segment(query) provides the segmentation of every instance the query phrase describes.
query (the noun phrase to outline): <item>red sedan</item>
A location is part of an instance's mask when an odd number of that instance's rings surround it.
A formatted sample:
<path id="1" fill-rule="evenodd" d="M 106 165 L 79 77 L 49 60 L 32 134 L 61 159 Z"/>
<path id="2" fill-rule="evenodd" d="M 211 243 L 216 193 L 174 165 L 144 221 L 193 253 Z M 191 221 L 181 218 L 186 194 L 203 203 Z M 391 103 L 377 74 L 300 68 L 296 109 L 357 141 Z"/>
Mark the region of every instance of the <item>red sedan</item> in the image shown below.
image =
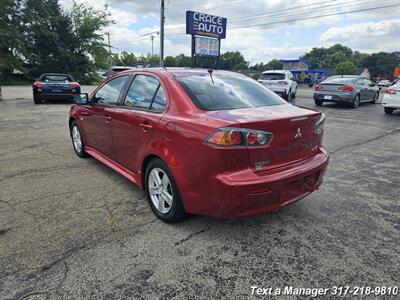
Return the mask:
<path id="1" fill-rule="evenodd" d="M 77 95 L 69 117 L 69 126 L 75 153 L 81 157 L 89 155 L 99 160 L 145 190 L 152 210 L 161 219 L 167 222 L 178 221 L 188 213 L 233 218 L 257 215 L 287 205 L 307 196 L 321 185 L 328 163 L 329 155 L 322 145 L 324 117 L 320 112 L 295 106 L 288 103 L 265 87 L 248 77 L 232 72 L 192 69 L 146 69 L 124 71 L 106 80 L 89 96 L 85 94 Z"/>

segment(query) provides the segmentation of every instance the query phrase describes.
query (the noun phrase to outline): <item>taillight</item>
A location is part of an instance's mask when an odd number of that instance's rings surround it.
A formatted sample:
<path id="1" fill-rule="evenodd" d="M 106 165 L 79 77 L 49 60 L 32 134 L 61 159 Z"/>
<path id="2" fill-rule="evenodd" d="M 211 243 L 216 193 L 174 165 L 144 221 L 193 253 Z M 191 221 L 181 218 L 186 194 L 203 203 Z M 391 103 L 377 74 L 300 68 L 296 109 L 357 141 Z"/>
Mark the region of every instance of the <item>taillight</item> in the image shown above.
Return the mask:
<path id="1" fill-rule="evenodd" d="M 35 81 L 34 84 L 36 87 L 40 87 L 43 86 L 43 83 L 39 81 Z"/>
<path id="2" fill-rule="evenodd" d="M 339 90 L 348 91 L 353 91 L 353 86 L 347 85 L 345 86 L 341 86 L 340 85 Z"/>
<path id="3" fill-rule="evenodd" d="M 278 81 L 279 84 L 283 85 L 287 85 L 289 83 L 286 81 Z"/>
<path id="4" fill-rule="evenodd" d="M 74 88 L 78 86 L 79 84 L 75 82 L 69 84 L 70 86 L 70 87 Z"/>
<path id="5" fill-rule="evenodd" d="M 315 123 L 315 133 L 317 134 L 321 134 L 323 130 L 325 121 L 325 116 L 322 112 L 320 119 Z"/>
<path id="6" fill-rule="evenodd" d="M 204 142 L 211 145 L 227 147 L 244 146 L 252 147 L 257 146 L 264 146 L 268 145 L 272 138 L 272 133 L 256 130 L 246 129 L 231 127 L 224 127 L 215 130 L 208 136 Z"/>
<path id="7" fill-rule="evenodd" d="M 385 93 L 388 94 L 395 95 L 396 94 L 396 90 L 391 88 L 387 89 L 386 88 Z"/>
<path id="8" fill-rule="evenodd" d="M 324 86 L 323 88 L 323 85 L 319 84 L 316 84 L 315 89 L 316 90 L 323 90 Z"/>

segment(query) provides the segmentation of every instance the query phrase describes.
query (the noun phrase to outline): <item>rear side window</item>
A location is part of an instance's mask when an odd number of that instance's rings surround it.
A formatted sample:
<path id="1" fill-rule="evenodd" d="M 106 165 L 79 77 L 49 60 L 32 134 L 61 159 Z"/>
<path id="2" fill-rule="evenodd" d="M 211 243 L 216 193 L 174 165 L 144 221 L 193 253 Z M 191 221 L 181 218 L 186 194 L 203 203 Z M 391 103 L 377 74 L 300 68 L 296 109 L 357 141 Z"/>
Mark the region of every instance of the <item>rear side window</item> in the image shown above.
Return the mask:
<path id="1" fill-rule="evenodd" d="M 153 77 L 145 75 L 136 75 L 129 89 L 124 102 L 124 106 L 140 109 L 154 110 L 155 111 L 160 112 L 164 110 L 166 103 L 166 98 L 162 87 L 158 80 Z"/>
<path id="2" fill-rule="evenodd" d="M 217 74 L 212 76 L 208 75 L 200 75 L 178 76 L 176 78 L 191 98 L 195 105 L 204 110 L 220 110 L 244 108 L 278 105 L 286 103 L 284 100 L 254 80 L 243 76 L 219 75 Z"/>
<path id="3" fill-rule="evenodd" d="M 260 79 L 263 80 L 284 80 L 285 78 L 285 74 L 279 73 L 268 73 L 266 74 L 262 74 Z"/>
<path id="4" fill-rule="evenodd" d="M 129 76 L 122 76 L 111 80 L 101 87 L 96 93 L 94 99 L 96 103 L 104 105 L 116 105 L 117 102 L 120 94 L 125 83 L 128 77 Z"/>

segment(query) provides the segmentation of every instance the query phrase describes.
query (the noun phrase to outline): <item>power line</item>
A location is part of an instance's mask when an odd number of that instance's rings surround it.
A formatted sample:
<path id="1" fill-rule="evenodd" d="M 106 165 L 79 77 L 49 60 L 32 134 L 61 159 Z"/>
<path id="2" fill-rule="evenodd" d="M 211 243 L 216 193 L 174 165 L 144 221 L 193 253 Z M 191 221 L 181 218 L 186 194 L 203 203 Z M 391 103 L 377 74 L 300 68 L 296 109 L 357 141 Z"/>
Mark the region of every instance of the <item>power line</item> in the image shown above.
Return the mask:
<path id="1" fill-rule="evenodd" d="M 230 22 L 243 21 L 241 20 L 248 19 L 254 19 L 268 17 L 266 16 L 271 17 L 271 16 L 276 17 L 284 16 L 297 15 L 305 12 L 303 11 L 297 11 L 297 13 L 296 14 L 292 14 L 291 10 L 296 10 L 300 8 L 304 8 L 316 5 L 332 2 L 336 2 L 336 0 L 332 0 L 332 1 L 321 2 L 303 6 L 299 6 L 286 9 L 282 10 L 278 10 L 273 12 L 246 16 L 233 18 L 230 18 Z M 362 3 L 362 0 L 350 0 L 352 1 L 343 2 L 339 4 L 335 3 L 335 4 L 324 5 L 319 7 L 311 8 L 312 9 L 306 12 L 309 13 L 313 13 L 322 10 L 324 10 L 329 7 L 344 8 L 348 5 L 352 3 L 364 4 L 364 5 L 368 3 Z M 289 11 L 285 13 L 279 13 L 283 11 Z M 374 3 L 377 1 L 371 1 L 370 2 Z"/>
<path id="2" fill-rule="evenodd" d="M 264 23 L 258 24 L 254 24 L 239 26 L 234 27 L 230 28 L 230 30 L 246 28 L 253 27 L 262 27 L 264 26 L 277 24 L 294 22 L 295 21 L 299 21 L 303 20 L 314 19 L 331 16 L 348 14 L 351 13 L 361 12 L 374 10 L 400 6 L 400 4 L 395 4 L 391 5 L 381 6 L 376 7 L 361 9 L 342 12 L 338 12 L 329 14 L 314 16 L 299 18 L 295 19 L 291 19 L 279 21 Z"/>

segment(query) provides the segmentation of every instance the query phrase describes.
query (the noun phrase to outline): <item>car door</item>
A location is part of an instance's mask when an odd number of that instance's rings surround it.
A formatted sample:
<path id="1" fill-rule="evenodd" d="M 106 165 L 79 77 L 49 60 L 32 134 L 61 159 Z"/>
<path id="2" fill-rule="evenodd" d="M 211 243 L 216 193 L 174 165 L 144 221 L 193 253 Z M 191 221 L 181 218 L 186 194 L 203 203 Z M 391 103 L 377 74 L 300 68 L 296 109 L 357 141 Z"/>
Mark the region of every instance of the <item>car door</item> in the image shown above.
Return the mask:
<path id="1" fill-rule="evenodd" d="M 87 115 L 84 119 L 83 126 L 87 137 L 90 142 L 90 146 L 102 154 L 113 160 L 115 159 L 115 154 L 113 149 L 112 136 L 112 119 L 111 114 L 113 109 L 116 105 L 121 95 L 123 88 L 129 77 L 129 74 L 112 79 L 103 85 L 93 96 L 91 100 L 91 108 Z"/>
<path id="2" fill-rule="evenodd" d="M 368 92 L 368 99 L 373 99 L 375 95 L 375 84 L 371 81 L 368 79 L 364 79 L 366 83 Z"/>
<path id="3" fill-rule="evenodd" d="M 118 163 L 132 172 L 137 172 L 140 168 L 140 158 L 161 118 L 165 111 L 167 100 L 165 90 L 158 79 L 150 75 L 138 74 L 132 80 L 124 98 L 121 101 L 120 105 L 113 110 L 112 119 L 113 117 L 113 137 L 116 160 Z"/>

